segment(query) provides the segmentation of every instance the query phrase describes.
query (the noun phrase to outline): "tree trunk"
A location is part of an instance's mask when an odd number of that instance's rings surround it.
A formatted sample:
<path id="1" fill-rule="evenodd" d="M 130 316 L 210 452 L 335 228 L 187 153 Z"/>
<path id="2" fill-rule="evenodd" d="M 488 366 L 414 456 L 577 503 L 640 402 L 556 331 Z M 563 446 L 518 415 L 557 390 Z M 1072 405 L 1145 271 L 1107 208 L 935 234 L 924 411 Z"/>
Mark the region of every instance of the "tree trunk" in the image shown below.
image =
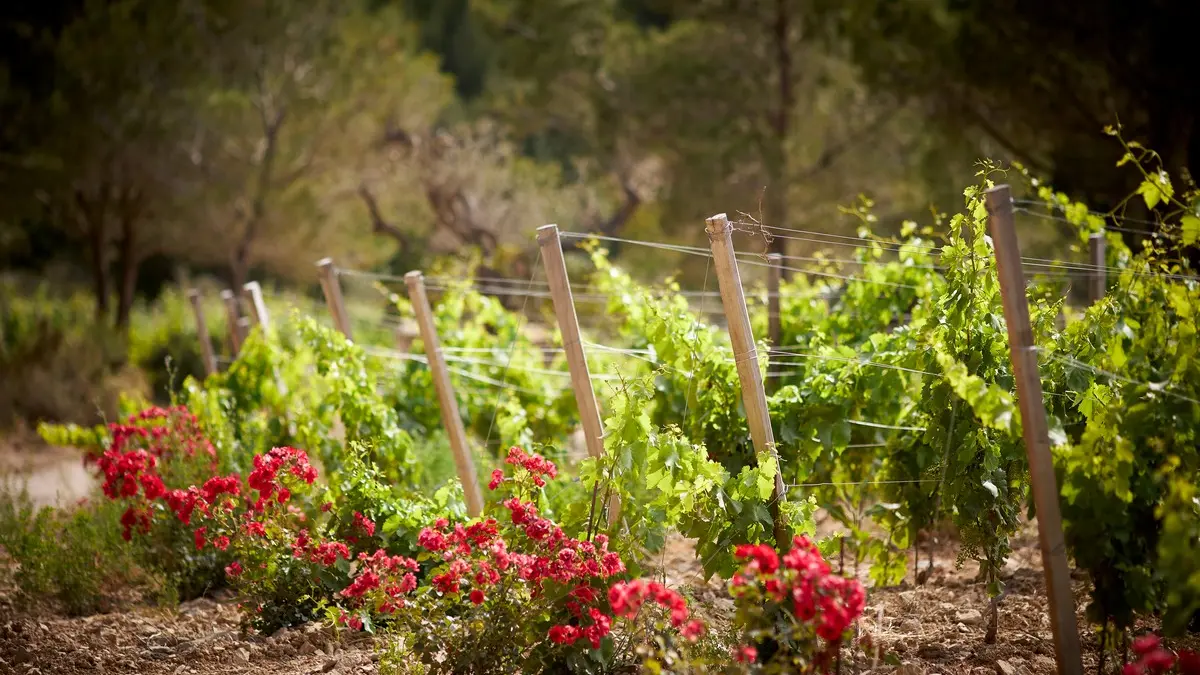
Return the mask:
<path id="1" fill-rule="evenodd" d="M 119 245 L 120 282 L 117 312 L 115 322 L 116 327 L 121 330 L 127 330 L 131 317 L 132 307 L 136 292 L 136 285 L 140 262 L 136 237 L 136 228 L 133 217 L 126 215 L 122 221 L 122 230 Z"/>
<path id="2" fill-rule="evenodd" d="M 99 190 L 100 196 L 96 203 L 91 203 L 81 189 L 74 190 L 74 198 L 78 219 L 84 230 L 89 249 L 89 261 L 96 304 L 95 316 L 98 322 L 107 316 L 109 308 L 109 284 L 106 249 L 107 199 L 107 187 L 102 185 Z"/>
<path id="3" fill-rule="evenodd" d="M 230 277 L 231 287 L 235 293 L 239 293 L 248 279 L 249 269 L 249 253 L 248 246 L 244 243 L 239 243 L 230 258 Z"/>
<path id="4" fill-rule="evenodd" d="M 794 106 L 794 97 L 792 77 L 792 54 L 789 41 L 791 24 L 788 8 L 788 0 L 776 0 L 773 34 L 778 80 L 778 107 L 773 117 L 772 124 L 774 135 L 773 142 L 768 150 L 767 173 L 768 182 L 765 200 L 764 224 L 771 227 L 787 227 L 787 184 L 788 176 L 787 147 L 790 131 L 790 116 Z M 768 249 L 770 253 L 786 254 L 786 240 L 776 237 L 769 242 Z M 785 269 L 781 271 L 783 280 L 791 277 L 789 270 Z"/>
<path id="5" fill-rule="evenodd" d="M 95 315 L 98 322 L 107 316 L 109 307 L 109 280 L 106 262 L 104 229 L 101 222 L 93 222 L 88 225 L 87 237 L 90 250 L 90 261 L 92 278 L 96 304 L 96 310 Z"/>

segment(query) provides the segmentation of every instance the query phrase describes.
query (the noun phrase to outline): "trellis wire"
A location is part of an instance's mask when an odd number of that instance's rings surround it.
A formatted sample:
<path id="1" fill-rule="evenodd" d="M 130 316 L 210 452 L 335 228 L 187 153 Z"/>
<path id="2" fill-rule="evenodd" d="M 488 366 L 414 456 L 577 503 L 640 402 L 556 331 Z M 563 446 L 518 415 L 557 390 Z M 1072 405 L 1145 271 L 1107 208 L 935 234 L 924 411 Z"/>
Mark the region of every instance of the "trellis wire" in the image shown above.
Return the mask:
<path id="1" fill-rule="evenodd" d="M 526 311 L 529 297 L 527 295 L 523 300 L 521 310 L 518 315 L 518 324 L 509 348 L 508 363 L 511 363 L 513 353 L 517 343 L 517 339 L 526 316 Z M 487 434 L 485 438 L 485 447 L 490 440 L 491 434 L 494 428 L 497 415 L 501 404 L 499 396 L 498 398 L 490 420 Z M 531 273 L 528 288 L 532 288 L 533 283 L 536 278 L 538 267 L 540 266 L 541 252 L 540 247 Z M 507 383 L 507 378 L 509 365 L 506 365 L 502 375 L 501 382 Z"/>
<path id="2" fill-rule="evenodd" d="M 1066 355 L 1055 354 L 1041 347 L 1034 346 L 1034 350 L 1056 361 L 1086 370 L 1099 375 L 1137 386 L 1144 386 L 1152 391 L 1170 396 L 1195 404 L 1200 405 L 1200 401 L 1182 394 L 1171 391 L 1165 384 L 1140 381 L 1096 367 Z"/>
<path id="3" fill-rule="evenodd" d="M 561 232 L 560 237 L 569 238 L 585 239 L 594 238 L 599 240 L 623 243 L 711 258 L 711 252 L 695 247 L 605 236 L 578 232 Z M 917 286 L 886 281 L 865 279 L 857 277 L 788 266 L 779 266 L 769 263 L 743 259 L 739 259 L 739 263 L 759 267 L 777 267 L 781 269 L 807 275 L 900 288 L 917 289 Z"/>
<path id="4" fill-rule="evenodd" d="M 1118 220 L 1125 222 L 1158 226 L 1159 222 L 1144 219 L 1140 219 L 1123 216 L 1118 216 L 1114 213 L 1107 213 L 1091 210 L 1087 210 L 1088 215 L 1097 216 L 1106 219 Z M 1039 206 L 1052 209 L 1065 211 L 1066 207 L 1061 205 L 1041 201 L 1024 199 L 1012 199 L 1013 205 L 1030 206 Z M 1105 229 L 1116 229 L 1120 232 L 1129 228 L 1116 228 L 1108 227 Z M 1128 230 L 1137 233 L 1141 233 L 1144 231 L 1134 230 Z"/>
<path id="5" fill-rule="evenodd" d="M 772 349 L 768 352 L 773 356 L 775 355 L 796 357 L 859 363 L 864 365 L 868 365 L 928 376 L 938 376 L 941 374 L 928 371 L 921 370 L 864 359 L 792 351 L 785 349 Z"/>

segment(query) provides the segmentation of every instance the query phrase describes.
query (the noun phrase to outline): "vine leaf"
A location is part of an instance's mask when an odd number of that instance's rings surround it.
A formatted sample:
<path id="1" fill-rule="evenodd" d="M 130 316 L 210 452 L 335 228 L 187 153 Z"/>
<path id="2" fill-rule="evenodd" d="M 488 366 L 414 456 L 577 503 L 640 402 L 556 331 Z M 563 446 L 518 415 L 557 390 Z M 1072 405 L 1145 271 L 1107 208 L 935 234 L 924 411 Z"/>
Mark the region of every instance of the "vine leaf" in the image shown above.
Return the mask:
<path id="1" fill-rule="evenodd" d="M 1182 234 L 1182 242 L 1184 246 L 1190 246 L 1196 243 L 1200 238 L 1200 217 L 1193 215 L 1186 215 L 1181 218 Z"/>

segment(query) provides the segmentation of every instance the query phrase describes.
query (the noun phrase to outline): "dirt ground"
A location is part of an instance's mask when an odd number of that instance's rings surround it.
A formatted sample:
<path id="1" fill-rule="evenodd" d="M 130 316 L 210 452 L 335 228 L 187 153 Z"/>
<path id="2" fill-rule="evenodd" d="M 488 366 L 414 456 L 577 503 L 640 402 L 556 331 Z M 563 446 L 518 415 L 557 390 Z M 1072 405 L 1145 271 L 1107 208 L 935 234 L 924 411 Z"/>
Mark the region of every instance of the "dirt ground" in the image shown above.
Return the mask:
<path id="1" fill-rule="evenodd" d="M 246 635 L 239 630 L 237 610 L 230 598 L 198 599 L 172 609 L 138 606 L 122 612 L 75 618 L 33 613 L 23 607 L 13 588 L 0 588 L 0 672 L 27 675 L 72 675 L 78 673 L 159 673 L 208 675 L 218 673 L 373 673 L 378 671 L 378 648 L 371 636 L 342 633 L 340 639 L 331 629 L 311 624 L 270 636 Z M 999 605 L 998 638 L 994 644 L 984 644 L 985 622 L 989 602 L 983 585 L 974 581 L 978 566 L 971 562 L 956 570 L 953 542 L 934 546 L 934 569 L 924 585 L 912 587 L 911 578 L 899 587 L 869 590 L 866 612 L 856 627 L 856 642 L 844 650 L 842 673 L 1042 675 L 1054 673 L 1053 643 L 1043 590 L 1042 567 L 1033 523 L 1013 543 L 1014 554 L 1004 572 L 1008 591 Z M 43 447 L 36 452 L 9 444 L 0 457 L 5 474 L 25 477 L 39 503 L 62 503 L 82 497 L 92 480 L 79 466 L 77 454 Z M 668 584 L 685 589 L 698 603 L 695 612 L 719 623 L 732 615 L 732 606 L 717 581 L 704 584 L 692 541 L 673 537 L 662 559 Z M 1084 630 L 1085 669 L 1095 673 L 1098 654 L 1093 637 Z M 1087 590 L 1085 580 L 1076 579 L 1080 627 Z M 821 523 L 822 534 L 832 531 L 830 523 Z M 859 576 L 866 582 L 865 565 Z"/>
<path id="2" fill-rule="evenodd" d="M 82 465 L 79 450 L 47 446 L 33 431 L 23 430 L 0 437 L 0 480 L 25 487 L 32 502 L 38 506 L 69 504 L 87 495 L 96 484 L 94 479 Z"/>

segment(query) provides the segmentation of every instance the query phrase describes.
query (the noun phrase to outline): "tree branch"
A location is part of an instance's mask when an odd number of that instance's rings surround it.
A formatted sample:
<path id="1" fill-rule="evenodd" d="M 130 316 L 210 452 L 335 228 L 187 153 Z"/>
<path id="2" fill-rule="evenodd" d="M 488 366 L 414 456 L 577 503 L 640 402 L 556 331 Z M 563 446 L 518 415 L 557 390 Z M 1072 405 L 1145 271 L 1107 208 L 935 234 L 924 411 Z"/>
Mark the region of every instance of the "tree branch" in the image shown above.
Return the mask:
<path id="1" fill-rule="evenodd" d="M 360 184 L 357 193 L 367 208 L 372 227 L 372 232 L 376 234 L 385 234 L 395 239 L 401 244 L 402 250 L 406 253 L 410 251 L 413 245 L 411 236 L 393 224 L 384 219 L 374 196 L 365 184 Z"/>
<path id="2" fill-rule="evenodd" d="M 881 114 L 857 132 L 848 135 L 839 142 L 825 147 L 816 160 L 797 175 L 793 176 L 790 180 L 797 181 L 802 181 L 810 179 L 828 169 L 844 154 L 857 145 L 867 140 L 871 137 L 897 114 L 899 108 L 892 107 L 886 112 Z"/>

